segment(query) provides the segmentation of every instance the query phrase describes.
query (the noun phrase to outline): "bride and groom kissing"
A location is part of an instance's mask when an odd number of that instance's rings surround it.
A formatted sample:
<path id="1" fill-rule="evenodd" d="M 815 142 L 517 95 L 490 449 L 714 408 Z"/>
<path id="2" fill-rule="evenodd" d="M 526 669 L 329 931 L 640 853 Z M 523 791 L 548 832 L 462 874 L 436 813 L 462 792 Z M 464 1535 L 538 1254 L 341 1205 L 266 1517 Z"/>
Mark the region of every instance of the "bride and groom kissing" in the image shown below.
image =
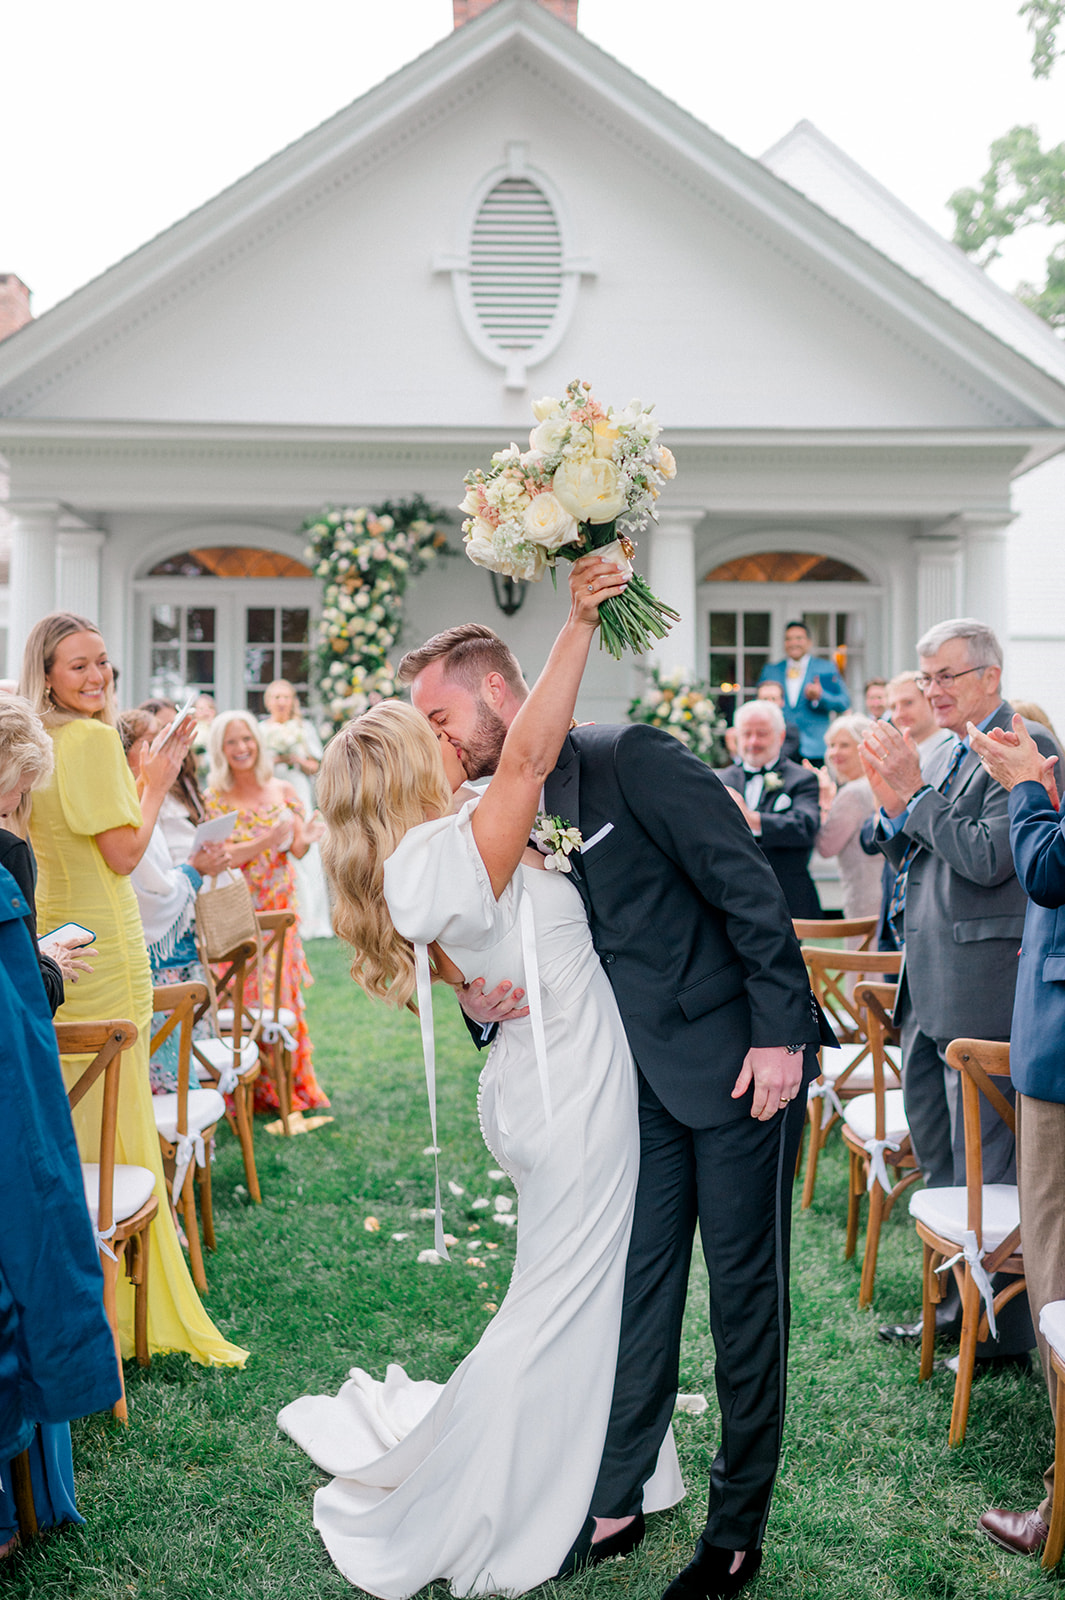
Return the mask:
<path id="1" fill-rule="evenodd" d="M 454 986 L 478 1043 L 493 1035 L 478 1099 L 484 1138 L 519 1190 L 515 1276 L 498 1314 L 445 1386 L 414 1381 L 393 1365 L 382 1383 L 355 1368 L 337 1396 L 306 1396 L 285 1408 L 279 1423 L 334 1479 L 315 1496 L 315 1522 L 335 1563 L 354 1584 L 387 1600 L 401 1600 L 434 1579 L 449 1579 L 454 1594 L 520 1593 L 555 1576 L 634 1550 L 644 1536 L 644 1516 L 683 1497 L 670 1425 L 679 1379 L 681 1329 L 696 1221 L 709 1274 L 722 1440 L 711 1469 L 707 1521 L 691 1562 L 665 1589 L 666 1600 L 709 1600 L 737 1593 L 758 1570 L 780 1447 L 785 1399 L 791 1182 L 819 1043 L 829 1042 L 777 882 L 717 776 L 670 737 L 645 725 L 570 727 L 600 603 L 626 584 L 616 566 L 590 555 L 572 566 L 570 614 L 531 693 L 509 648 L 488 629 L 471 623 L 435 637 L 400 663 L 413 705 L 385 702 L 350 724 L 328 746 L 318 787 L 339 932 L 354 948 L 353 976 L 369 993 L 401 1006 L 415 993 L 417 965 L 427 951 L 438 978 Z M 546 871 L 527 841 L 540 810 L 581 831 L 570 873 Z M 464 785 L 494 773 L 482 797 Z"/>

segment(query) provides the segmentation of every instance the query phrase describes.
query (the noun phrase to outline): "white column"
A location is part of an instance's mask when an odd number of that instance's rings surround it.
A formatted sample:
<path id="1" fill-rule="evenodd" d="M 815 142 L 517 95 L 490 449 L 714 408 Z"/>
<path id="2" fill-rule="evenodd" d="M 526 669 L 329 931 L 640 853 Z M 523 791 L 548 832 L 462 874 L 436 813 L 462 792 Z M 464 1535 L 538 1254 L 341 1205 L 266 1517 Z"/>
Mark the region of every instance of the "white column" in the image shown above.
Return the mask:
<path id="1" fill-rule="evenodd" d="M 12 516 L 10 579 L 10 617 L 8 639 L 8 668 L 10 676 L 17 678 L 20 674 L 24 642 L 35 623 L 56 608 L 56 529 L 61 507 L 55 502 L 20 503 L 12 502 L 9 506 Z"/>
<path id="2" fill-rule="evenodd" d="M 990 626 L 1004 647 L 1007 641 L 1009 628 L 1007 550 L 1007 531 L 1013 518 L 999 514 L 976 515 L 969 513 L 964 519 L 966 525 L 964 549 L 964 615 L 975 617 Z"/>
<path id="3" fill-rule="evenodd" d="M 681 615 L 667 637 L 658 643 L 652 653 L 653 663 L 666 672 L 679 668 L 688 676 L 696 676 L 697 637 L 695 547 L 695 529 L 705 514 L 702 508 L 671 507 L 660 509 L 658 525 L 649 527 L 650 545 L 648 581 L 653 592 Z"/>
<path id="4" fill-rule="evenodd" d="M 962 614 L 962 546 L 959 537 L 919 536 L 912 540 L 916 565 L 916 629 L 913 643 L 937 623 Z"/>
<path id="5" fill-rule="evenodd" d="M 56 609 L 71 611 L 99 624 L 100 616 L 100 586 L 101 552 L 107 535 L 101 530 L 60 526 L 56 539 Z"/>

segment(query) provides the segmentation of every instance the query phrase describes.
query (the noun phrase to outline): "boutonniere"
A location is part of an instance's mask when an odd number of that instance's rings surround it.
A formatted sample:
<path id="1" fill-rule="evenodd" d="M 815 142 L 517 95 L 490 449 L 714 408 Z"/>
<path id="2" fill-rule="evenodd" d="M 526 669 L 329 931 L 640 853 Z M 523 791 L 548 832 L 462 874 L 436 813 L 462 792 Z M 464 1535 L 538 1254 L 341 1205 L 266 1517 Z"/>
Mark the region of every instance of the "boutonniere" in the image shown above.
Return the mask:
<path id="1" fill-rule="evenodd" d="M 763 773 L 763 792 L 767 794 L 773 793 L 782 789 L 784 780 L 780 774 L 773 771 Z"/>
<path id="2" fill-rule="evenodd" d="M 545 857 L 545 870 L 567 873 L 572 872 L 572 864 L 569 858 L 572 853 L 581 849 L 583 840 L 580 830 L 567 824 L 562 818 L 539 813 L 535 820 L 532 837 L 537 847 Z"/>

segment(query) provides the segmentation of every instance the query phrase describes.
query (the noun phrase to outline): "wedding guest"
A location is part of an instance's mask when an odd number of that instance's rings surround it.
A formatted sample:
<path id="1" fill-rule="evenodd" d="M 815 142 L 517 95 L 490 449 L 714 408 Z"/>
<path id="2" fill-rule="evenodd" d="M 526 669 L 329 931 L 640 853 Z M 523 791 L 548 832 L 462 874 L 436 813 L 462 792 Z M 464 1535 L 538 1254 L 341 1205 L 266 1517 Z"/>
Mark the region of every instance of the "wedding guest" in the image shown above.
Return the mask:
<path id="1" fill-rule="evenodd" d="M 916 683 L 928 700 L 938 725 L 957 735 L 946 770 L 934 785 L 922 772 L 918 754 L 899 728 L 876 722 L 862 741 L 863 764 L 880 808 L 875 838 L 897 873 L 891 918 L 907 952 L 894 1015 L 901 1032 L 903 1092 L 913 1147 L 930 1188 L 965 1184 L 963 1123 L 958 1106 L 958 1074 L 944 1071 L 946 1046 L 957 1036 L 1009 1041 L 1026 899 L 1009 854 L 1008 794 L 983 768 L 967 737 L 969 722 L 983 730 L 1010 725 L 1011 713 L 1001 697 L 1002 650 L 994 631 L 974 618 L 957 618 L 932 627 L 916 645 L 921 669 Z M 1026 1309 L 1015 1299 L 999 1319 L 999 1341 L 977 1353 L 1025 1365 L 1034 1340 Z M 1014 1137 L 993 1112 L 984 1127 L 984 1182 L 1014 1182 Z M 960 1303 L 949 1290 L 936 1312 L 936 1331 L 956 1333 L 960 1327 Z M 914 1341 L 921 1325 L 884 1325 L 880 1335 L 889 1340 Z M 1053 754 L 1046 731 L 1033 724 L 1037 741 Z M 1011 1101 L 1014 1094 L 1007 1080 L 1000 1087 Z"/>
<path id="2" fill-rule="evenodd" d="M 265 691 L 264 700 L 268 716 L 260 722 L 261 736 L 266 747 L 273 757 L 275 776 L 291 784 L 309 817 L 315 808 L 313 780 L 318 771 L 322 755 L 322 746 L 312 721 L 302 714 L 294 687 L 286 679 L 272 681 Z M 302 939 L 333 937 L 328 892 L 318 844 L 313 842 L 303 857 L 294 861 L 297 902 L 299 909 Z"/>
<path id="3" fill-rule="evenodd" d="M 35 907 L 37 866 L 27 835 L 32 790 L 51 776 L 54 763 L 51 742 L 42 723 L 27 701 L 16 695 L 0 693 L 0 863 L 15 879 L 28 908 L 26 919 L 53 1017 L 64 999 L 64 982 L 76 982 L 80 973 L 93 971 L 81 948 L 89 942 L 84 935 L 73 933 L 38 941 Z"/>
<path id="4" fill-rule="evenodd" d="M 792 918 L 820 918 L 822 908 L 808 867 L 820 822 L 817 775 L 798 764 L 784 760 L 781 753 L 785 729 L 784 715 L 776 705 L 757 699 L 741 706 L 734 717 L 740 760 L 718 773 L 745 817 L 784 894 Z"/>
<path id="5" fill-rule="evenodd" d="M 777 706 L 785 717 L 785 734 L 781 752 L 784 759 L 794 761 L 801 761 L 800 742 L 800 733 L 795 721 L 788 721 L 783 686 L 775 680 L 759 684 L 756 699 L 768 701 Z M 737 750 L 730 749 L 730 754 L 736 760 Z"/>
<path id="6" fill-rule="evenodd" d="M 1038 723 L 1048 731 L 1054 741 L 1059 753 L 1065 753 L 1065 748 L 1048 714 L 1038 703 L 1028 700 L 1013 699 L 1009 703 L 1013 710 L 1021 715 L 1026 721 Z"/>
<path id="7" fill-rule="evenodd" d="M 1061 766 L 1036 746 L 1021 715 L 1012 718 L 1012 745 L 1002 733 L 983 734 L 969 727 L 970 742 L 988 774 L 1009 794 L 1010 844 L 1019 880 L 1028 896 L 1010 1040 L 1010 1078 L 1017 1091 L 1017 1171 L 1027 1296 L 1036 1330 L 1043 1305 L 1065 1298 L 1065 988 L 1059 975 L 1063 959 L 1060 910 L 1065 904 L 1065 823 L 1057 810 Z M 997 1545 L 1020 1555 L 1036 1556 L 1047 1540 L 1054 1480 L 1053 1463 L 1044 1475 L 1045 1496 L 1038 1508 L 1020 1513 L 996 1506 L 979 1517 L 979 1526 Z M 1037 1332 L 1038 1348 L 1049 1393 L 1051 1416 L 1055 1413 L 1057 1385 L 1045 1339 Z"/>
<path id="8" fill-rule="evenodd" d="M 193 710 L 196 721 L 196 726 L 192 742 L 192 754 L 194 762 L 196 778 L 201 786 L 205 783 L 209 761 L 208 754 L 208 742 L 211 723 L 217 714 L 217 705 L 212 695 L 203 692 L 196 699 Z"/>
<path id="9" fill-rule="evenodd" d="M 10 1466 L 13 1459 L 28 1450 L 35 1511 L 39 1527 L 83 1522 L 75 1503 L 69 1420 L 111 1407 L 122 1392 L 113 1339 L 103 1308 L 103 1283 L 47 998 L 30 929 L 32 906 L 13 876 L 0 865 L 0 998 L 4 1019 L 4 1047 L 0 1052 L 0 1089 L 5 1113 L 0 1120 L 0 1213 L 11 1223 L 0 1231 L 0 1557 L 9 1554 L 15 1543 L 17 1526 Z"/>
<path id="10" fill-rule="evenodd" d="M 117 732 L 111 668 L 104 642 L 92 620 L 69 613 L 54 613 L 37 622 L 26 641 L 21 689 L 38 711 L 52 739 L 56 767 L 52 779 L 36 791 L 30 830 L 40 869 L 37 910 L 48 927 L 75 919 L 96 932 L 92 970 L 67 997 L 59 1019 L 72 1022 L 126 1017 L 138 1027 L 138 1040 L 124 1057 L 119 1090 L 117 1153 L 121 1161 L 150 1169 L 160 1209 L 151 1226 L 147 1337 L 152 1352 L 183 1351 L 204 1364 L 243 1365 L 247 1353 L 224 1340 L 203 1310 L 185 1264 L 168 1204 L 147 1071 L 152 979 L 131 874 L 146 849 L 162 802 L 179 768 L 192 727 L 180 729 L 142 764 L 139 787 L 130 773 Z M 75 1128 L 87 1160 L 94 1160 L 99 1136 L 99 1113 L 91 1097 L 74 1111 Z M 133 1289 L 122 1274 L 118 1284 L 118 1321 L 123 1350 L 133 1350 Z"/>
<path id="11" fill-rule="evenodd" d="M 882 677 L 873 677 L 866 682 L 863 688 L 865 711 L 867 716 L 873 721 L 889 715 L 887 681 Z"/>
<path id="12" fill-rule="evenodd" d="M 160 808 L 158 823 L 167 845 L 172 865 L 180 867 L 189 861 L 196 829 L 206 818 L 205 804 L 198 777 L 198 765 L 194 749 L 190 748 L 185 754 L 177 779 L 164 799 Z"/>
<path id="13" fill-rule="evenodd" d="M 787 623 L 785 630 L 785 656 L 783 660 L 768 664 L 762 671 L 759 682 L 777 681 L 783 686 L 786 703 L 785 709 L 799 727 L 801 756 L 817 766 L 822 764 L 824 756 L 824 739 L 832 717 L 849 709 L 849 695 L 836 669 L 829 660 L 812 656 L 812 639 L 805 624 L 797 620 Z"/>
<path id="14" fill-rule="evenodd" d="M 211 725 L 209 785 L 206 798 L 208 817 L 236 811 L 237 820 L 227 845 L 229 862 L 243 871 L 257 911 L 297 910 L 293 862 L 324 834 L 324 825 L 317 815 L 305 822 L 303 805 L 292 785 L 273 776 L 271 758 L 263 743 L 259 726 L 249 712 L 233 711 L 220 714 Z M 304 953 L 298 921 L 287 936 L 282 976 L 282 1003 L 296 1015 L 293 1105 L 284 1109 L 284 1116 L 330 1105 L 313 1072 L 311 1039 L 306 1021 L 303 990 L 314 982 Z M 265 1073 L 256 1083 L 255 1110 L 279 1110 L 275 1088 Z M 244 992 L 252 1005 L 259 999 L 258 977 L 251 977 Z M 275 1002 L 270 973 L 262 997 L 267 1006 Z"/>
<path id="15" fill-rule="evenodd" d="M 814 844 L 821 857 L 837 857 L 841 882 L 844 918 L 874 917 L 878 912 L 881 890 L 881 859 L 864 853 L 859 837 L 863 822 L 878 809 L 869 783 L 863 772 L 859 750 L 860 741 L 872 726 L 872 719 L 859 713 L 848 713 L 834 720 L 826 737 L 826 768 L 819 773 L 821 825 Z"/>
<path id="16" fill-rule="evenodd" d="M 158 727 L 162 728 L 170 725 L 175 719 L 178 708 L 174 701 L 159 697 L 154 697 L 141 702 L 136 709 L 144 711 L 156 719 Z"/>
<path id="17" fill-rule="evenodd" d="M 160 818 L 157 822 L 144 853 L 130 876 L 138 904 L 151 970 L 153 986 L 204 981 L 204 974 L 196 951 L 194 917 L 196 896 L 204 876 L 220 873 L 227 865 L 225 844 L 206 843 L 184 864 L 174 867 Z M 158 730 L 154 717 L 140 709 L 120 714 L 118 729 L 132 774 L 137 778 Z M 177 1033 L 171 1035 L 150 1061 L 149 1074 L 153 1093 L 176 1093 L 179 1044 Z M 196 1025 L 198 1038 L 210 1036 L 210 1024 L 206 1018 Z M 161 1024 L 162 1014 L 152 1014 L 152 1034 Z"/>

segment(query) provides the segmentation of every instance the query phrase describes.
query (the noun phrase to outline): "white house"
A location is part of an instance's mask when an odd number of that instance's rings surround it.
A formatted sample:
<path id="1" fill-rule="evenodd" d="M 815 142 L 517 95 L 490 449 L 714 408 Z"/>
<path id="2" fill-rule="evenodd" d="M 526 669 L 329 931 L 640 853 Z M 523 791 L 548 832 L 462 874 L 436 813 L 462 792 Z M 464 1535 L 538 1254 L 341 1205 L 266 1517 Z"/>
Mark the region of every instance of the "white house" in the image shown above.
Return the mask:
<path id="1" fill-rule="evenodd" d="M 1057 556 L 1059 462 L 1022 479 L 1065 447 L 1065 350 L 1054 334 L 805 124 L 758 161 L 748 158 L 589 42 L 564 17 L 574 0 L 497 0 L 424 55 L 0 345 L 0 452 L 7 467 L 12 525 L 9 671 L 35 618 L 58 606 L 96 615 L 124 675 L 124 701 L 179 682 L 212 687 L 222 704 L 241 704 L 279 670 L 297 679 L 319 592 L 303 565 L 300 521 L 327 501 L 359 505 L 418 491 L 445 507 L 461 499 L 463 474 L 531 425 L 530 400 L 582 376 L 603 401 L 654 400 L 680 469 L 639 552 L 654 587 L 683 614 L 661 657 L 713 679 L 753 682 L 791 616 L 805 615 L 825 648 L 845 648 L 849 681 L 911 665 L 917 633 L 941 617 L 968 612 L 988 619 L 1010 640 L 1009 692 L 1043 700 L 1065 724 L 1065 571 Z M 544 583 L 508 621 L 496 610 L 488 575 L 461 560 L 437 564 L 410 591 L 408 641 L 468 617 L 500 626 L 531 671 L 541 663 L 564 602 Z M 639 682 L 639 668 L 602 659 L 589 675 L 584 714 L 616 717 Z"/>

